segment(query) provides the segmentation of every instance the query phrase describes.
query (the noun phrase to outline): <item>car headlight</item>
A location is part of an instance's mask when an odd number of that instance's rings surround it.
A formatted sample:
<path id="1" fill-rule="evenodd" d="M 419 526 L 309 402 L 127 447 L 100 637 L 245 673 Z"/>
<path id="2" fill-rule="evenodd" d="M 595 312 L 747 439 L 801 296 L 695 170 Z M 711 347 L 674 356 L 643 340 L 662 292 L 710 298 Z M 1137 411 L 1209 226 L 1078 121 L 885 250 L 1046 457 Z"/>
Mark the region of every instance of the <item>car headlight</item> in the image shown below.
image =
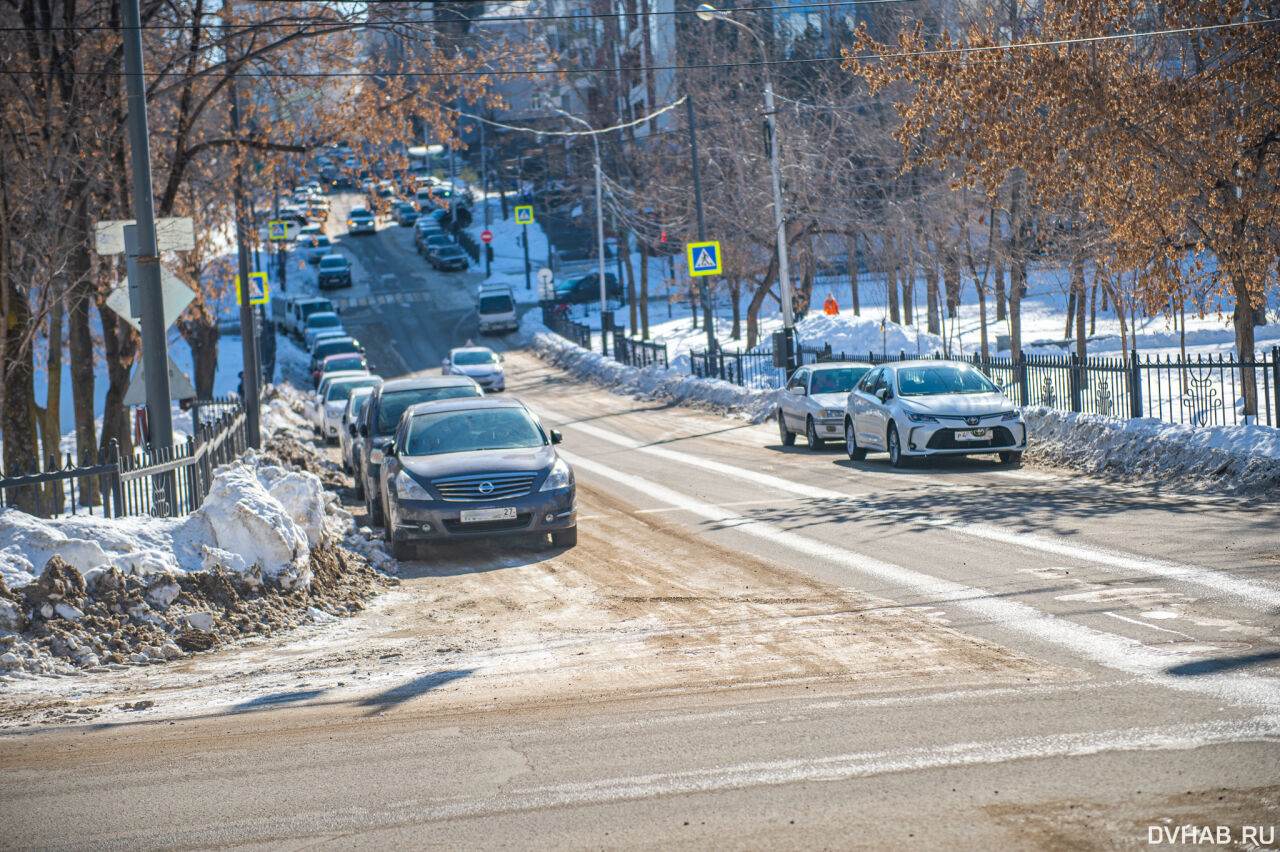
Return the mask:
<path id="1" fill-rule="evenodd" d="M 568 487 L 573 483 L 573 473 L 568 464 L 562 459 L 557 459 L 539 490 L 542 491 L 555 490 Z"/>
<path id="2" fill-rule="evenodd" d="M 939 422 L 934 416 L 907 411 L 905 412 L 907 417 L 911 422 L 924 423 L 935 423 Z"/>
<path id="3" fill-rule="evenodd" d="M 843 409 L 823 409 L 823 416 L 826 418 L 841 418 L 845 413 Z"/>
<path id="4" fill-rule="evenodd" d="M 355 225 L 355 222 L 352 220 L 347 220 L 347 225 L 349 228 Z"/>
<path id="5" fill-rule="evenodd" d="M 1006 411 L 1001 413 L 1001 418 L 1003 421 L 1016 420 L 1020 419 L 1020 412 L 1016 410 Z"/>
<path id="6" fill-rule="evenodd" d="M 424 487 L 402 470 L 397 473 L 395 480 L 396 491 L 399 499 L 418 500 L 432 500 L 431 496 Z"/>

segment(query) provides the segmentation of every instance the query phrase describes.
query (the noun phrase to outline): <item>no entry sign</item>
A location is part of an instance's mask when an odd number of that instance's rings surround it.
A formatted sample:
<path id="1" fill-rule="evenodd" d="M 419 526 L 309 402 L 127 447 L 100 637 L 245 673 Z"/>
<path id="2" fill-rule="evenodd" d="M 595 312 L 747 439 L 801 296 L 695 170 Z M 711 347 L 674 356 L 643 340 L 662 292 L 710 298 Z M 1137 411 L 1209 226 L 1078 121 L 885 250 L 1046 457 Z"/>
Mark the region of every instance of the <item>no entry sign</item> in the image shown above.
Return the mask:
<path id="1" fill-rule="evenodd" d="M 483 242 L 487 244 L 491 242 L 493 238 L 493 235 L 491 231 L 486 229 L 481 233 L 480 237 Z"/>

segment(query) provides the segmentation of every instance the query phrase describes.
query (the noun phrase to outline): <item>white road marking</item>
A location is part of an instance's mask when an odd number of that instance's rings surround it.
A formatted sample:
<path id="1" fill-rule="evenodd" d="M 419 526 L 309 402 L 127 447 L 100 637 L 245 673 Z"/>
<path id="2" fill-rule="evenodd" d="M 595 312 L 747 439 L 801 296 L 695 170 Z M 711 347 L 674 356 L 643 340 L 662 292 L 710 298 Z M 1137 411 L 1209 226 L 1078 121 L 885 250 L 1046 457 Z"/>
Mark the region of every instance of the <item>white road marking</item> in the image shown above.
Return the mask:
<path id="1" fill-rule="evenodd" d="M 1189 635 L 1178 631 L 1165 628 L 1150 624 L 1146 622 L 1121 615 L 1111 611 L 1105 611 L 1104 614 L 1113 618 L 1137 625 L 1156 631 L 1168 633 L 1186 638 L 1194 641 L 1195 637 Z"/>
<path id="2" fill-rule="evenodd" d="M 1013 532 L 986 524 L 977 524 L 943 516 L 915 519 L 920 523 L 981 539 L 1071 558 L 1093 565 L 1102 565 L 1144 575 L 1149 574 L 1200 586 L 1217 593 L 1231 595 L 1251 607 L 1270 611 L 1280 607 L 1280 588 L 1273 584 L 1238 578 L 1209 569 L 1131 555 L 1088 545 L 1070 543 L 1040 534 Z M 904 510 L 884 510 L 855 496 L 703 458 L 693 454 L 645 444 L 590 424 L 573 422 L 572 418 L 538 406 L 543 415 L 566 424 L 566 428 L 571 428 L 613 444 L 772 489 L 818 500 L 840 501 L 851 505 L 866 516 L 900 517 L 908 513 Z"/>
<path id="3" fill-rule="evenodd" d="M 1280 681 L 1239 673 L 1208 673 L 1187 678 L 1166 673 L 1174 658 L 1130 638 L 1092 628 L 1043 612 L 1023 603 L 992 595 L 986 590 L 939 578 L 807 537 L 773 525 L 745 518 L 654 482 L 563 451 L 562 455 L 573 465 L 657 500 L 750 536 L 908 590 L 930 602 L 965 609 L 992 624 L 1017 632 L 1031 639 L 1051 643 L 1098 664 L 1133 675 L 1165 687 L 1208 694 L 1232 702 L 1280 713 Z"/>

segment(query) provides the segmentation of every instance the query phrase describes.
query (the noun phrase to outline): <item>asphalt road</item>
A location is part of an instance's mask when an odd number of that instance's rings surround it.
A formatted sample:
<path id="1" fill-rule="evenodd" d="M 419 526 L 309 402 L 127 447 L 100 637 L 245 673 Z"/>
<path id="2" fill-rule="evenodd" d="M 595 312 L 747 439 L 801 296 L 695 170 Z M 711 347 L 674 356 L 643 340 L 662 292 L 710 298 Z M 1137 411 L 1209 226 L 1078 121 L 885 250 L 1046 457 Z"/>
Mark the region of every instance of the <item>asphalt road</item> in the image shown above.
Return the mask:
<path id="1" fill-rule="evenodd" d="M 118 695 L 156 696 L 155 715 L 105 718 L 97 726 L 47 725 L 0 737 L 0 812 L 7 846 L 183 847 L 708 848 L 1028 849 L 1273 848 L 1280 846 L 1280 509 L 1272 502 L 1197 497 L 1119 486 L 1052 469 L 1007 470 L 982 457 L 896 471 L 879 456 L 851 463 L 839 451 L 781 447 L 775 428 L 621 396 L 575 381 L 516 348 L 507 352 L 508 387 L 566 435 L 563 450 L 579 476 L 581 544 L 563 553 L 507 544 L 437 550 L 401 567 L 402 586 L 369 612 L 265 647 L 231 649 L 120 682 Z M 360 265 L 344 316 L 385 376 L 436 368 L 448 348 L 476 335 L 469 297 L 478 276 L 433 274 L 396 228 L 342 243 Z"/>

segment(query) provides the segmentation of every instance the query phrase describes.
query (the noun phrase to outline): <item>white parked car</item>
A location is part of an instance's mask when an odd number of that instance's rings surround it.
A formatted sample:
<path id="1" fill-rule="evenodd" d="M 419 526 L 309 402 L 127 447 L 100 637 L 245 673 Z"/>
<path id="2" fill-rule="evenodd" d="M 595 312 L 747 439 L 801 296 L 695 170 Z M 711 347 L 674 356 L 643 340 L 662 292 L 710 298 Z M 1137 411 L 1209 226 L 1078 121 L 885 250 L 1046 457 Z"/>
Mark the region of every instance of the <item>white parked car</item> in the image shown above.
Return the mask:
<path id="1" fill-rule="evenodd" d="M 843 438 L 846 399 L 857 383 L 874 366 L 869 363 L 849 362 L 829 362 L 802 366 L 795 371 L 785 387 L 779 392 L 777 416 L 781 441 L 784 446 L 793 446 L 797 433 L 804 433 L 810 450 L 820 449 L 827 440 L 839 440 Z"/>
<path id="2" fill-rule="evenodd" d="M 307 417 L 315 431 L 320 432 L 323 421 L 324 401 L 333 382 L 343 379 L 362 379 L 369 378 L 371 374 L 366 371 L 354 370 L 333 371 L 323 377 L 318 385 L 314 396 L 308 400 L 305 406 Z"/>
<path id="3" fill-rule="evenodd" d="M 503 358 L 488 347 L 471 346 L 453 348 L 444 360 L 442 366 L 442 374 L 447 375 L 462 375 L 470 377 L 487 392 L 491 391 L 498 392 L 505 390 L 505 375 L 503 365 Z"/>
<path id="4" fill-rule="evenodd" d="M 344 470 L 354 473 L 354 450 L 358 443 L 358 423 L 363 411 L 364 404 L 373 393 L 373 386 L 354 387 L 345 404 L 339 425 L 339 436 L 340 454 Z M 359 477 L 354 480 L 359 486 Z"/>
<path id="5" fill-rule="evenodd" d="M 316 338 L 322 331 L 343 331 L 342 321 L 336 312 L 318 311 L 309 315 L 302 327 L 302 334 L 305 348 L 309 351 L 314 348 Z"/>
<path id="6" fill-rule="evenodd" d="M 1018 466 L 1026 447 L 1027 431 L 1020 410 L 991 380 L 968 363 L 937 360 L 916 360 L 882 365 L 869 371 L 848 395 L 844 424 L 846 451 L 852 460 L 864 459 L 868 451 L 885 451 L 894 467 L 905 467 L 910 459 L 938 455 L 964 455 L 996 452 L 1003 463 Z"/>
<path id="7" fill-rule="evenodd" d="M 338 442 L 342 428 L 342 417 L 349 397 L 356 388 L 372 389 L 382 382 L 381 377 L 369 374 L 361 376 L 340 377 L 330 381 L 320 401 L 319 407 L 320 421 L 319 425 L 321 437 L 327 442 L 332 443 Z"/>

